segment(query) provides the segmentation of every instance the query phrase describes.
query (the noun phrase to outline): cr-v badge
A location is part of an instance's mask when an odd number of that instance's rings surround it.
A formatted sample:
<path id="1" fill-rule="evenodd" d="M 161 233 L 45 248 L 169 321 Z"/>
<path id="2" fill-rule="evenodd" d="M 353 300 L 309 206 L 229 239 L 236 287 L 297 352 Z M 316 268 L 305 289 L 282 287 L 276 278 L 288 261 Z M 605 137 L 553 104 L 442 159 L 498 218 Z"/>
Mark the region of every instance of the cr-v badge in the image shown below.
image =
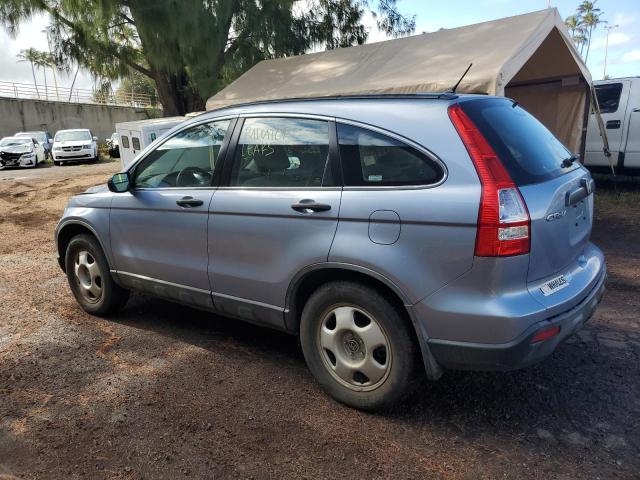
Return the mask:
<path id="1" fill-rule="evenodd" d="M 567 214 L 566 209 L 561 210 L 561 211 L 550 214 L 546 217 L 546 221 L 552 221 L 557 220 L 562 218 Z"/>

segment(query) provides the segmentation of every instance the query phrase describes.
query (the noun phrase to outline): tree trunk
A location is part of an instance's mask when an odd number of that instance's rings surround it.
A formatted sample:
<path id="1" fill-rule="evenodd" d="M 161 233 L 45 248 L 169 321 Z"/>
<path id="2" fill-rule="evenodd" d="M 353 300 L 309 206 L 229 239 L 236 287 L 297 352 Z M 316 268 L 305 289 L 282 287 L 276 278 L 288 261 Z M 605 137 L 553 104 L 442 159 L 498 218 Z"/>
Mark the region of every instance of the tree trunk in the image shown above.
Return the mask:
<path id="1" fill-rule="evenodd" d="M 40 96 L 37 84 L 33 62 L 31 62 L 32 73 L 34 82 L 34 84 L 38 98 L 39 100 Z"/>
<path id="2" fill-rule="evenodd" d="M 43 67 L 44 80 L 45 90 L 45 99 L 48 100 L 48 89 L 46 71 L 46 67 Z"/>
<path id="3" fill-rule="evenodd" d="M 178 75 L 165 72 L 155 71 L 153 76 L 158 94 L 158 98 L 163 107 L 163 116 L 167 117 L 172 116 L 182 116 L 191 112 L 204 110 L 204 106 L 205 102 L 198 93 L 194 91 L 188 84 L 188 78 L 185 71 Z"/>
<path id="4" fill-rule="evenodd" d="M 593 31 L 593 27 L 590 27 L 586 53 L 585 58 L 585 65 L 588 59 L 590 47 L 592 31 Z"/>

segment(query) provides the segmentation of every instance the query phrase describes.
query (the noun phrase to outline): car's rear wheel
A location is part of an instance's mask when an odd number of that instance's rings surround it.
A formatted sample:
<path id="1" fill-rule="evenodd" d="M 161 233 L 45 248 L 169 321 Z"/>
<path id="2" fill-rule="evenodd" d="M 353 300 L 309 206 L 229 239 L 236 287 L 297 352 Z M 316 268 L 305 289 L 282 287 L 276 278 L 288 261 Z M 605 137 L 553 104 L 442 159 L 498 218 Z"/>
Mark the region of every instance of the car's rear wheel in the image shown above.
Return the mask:
<path id="1" fill-rule="evenodd" d="M 407 321 L 393 303 L 377 290 L 358 283 L 339 281 L 324 285 L 311 295 L 303 310 L 300 331 L 303 352 L 309 368 L 318 381 L 329 394 L 338 400 L 353 407 L 366 410 L 377 410 L 390 407 L 411 393 L 419 377 L 419 359 L 417 347 Z"/>
<path id="2" fill-rule="evenodd" d="M 66 273 L 70 287 L 77 301 L 84 310 L 95 315 L 106 315 L 114 312 L 124 306 L 130 293 L 118 285 L 112 279 L 106 258 L 99 244 L 95 238 L 87 234 L 76 235 L 70 242 L 66 250 L 65 261 Z"/>

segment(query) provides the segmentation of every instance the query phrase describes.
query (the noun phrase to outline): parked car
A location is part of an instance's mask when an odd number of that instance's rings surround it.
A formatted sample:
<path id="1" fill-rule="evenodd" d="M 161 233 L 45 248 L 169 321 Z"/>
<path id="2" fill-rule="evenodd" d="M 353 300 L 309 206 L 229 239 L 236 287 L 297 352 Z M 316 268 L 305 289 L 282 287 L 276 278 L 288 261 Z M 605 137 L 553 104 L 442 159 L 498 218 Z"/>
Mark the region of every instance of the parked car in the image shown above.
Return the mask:
<path id="1" fill-rule="evenodd" d="M 43 146 L 45 154 L 45 160 L 52 157 L 51 152 L 53 143 L 53 139 L 51 135 L 48 131 L 30 131 L 26 132 L 18 132 L 14 135 L 17 137 L 27 137 L 35 139 L 39 144 Z"/>
<path id="2" fill-rule="evenodd" d="M 106 316 L 126 304 L 129 289 L 139 289 L 176 302 L 300 335 L 303 354 L 314 377 L 335 399 L 361 409 L 377 409 L 393 404 L 412 391 L 422 373 L 435 380 L 447 369 L 500 370 L 520 368 L 542 360 L 591 317 L 603 294 L 606 269 L 603 253 L 591 243 L 594 183 L 587 169 L 537 120 L 509 99 L 471 95 L 416 95 L 351 97 L 256 103 L 208 112 L 173 129 L 162 140 L 142 151 L 126 170 L 113 176 L 107 184 L 72 198 L 56 230 L 59 261 L 77 301 L 88 313 Z"/>
<path id="3" fill-rule="evenodd" d="M 61 130 L 56 133 L 53 144 L 53 155 L 54 165 L 58 166 L 65 162 L 74 162 L 83 161 L 96 162 L 98 158 L 97 137 L 92 135 L 91 131 L 87 129 L 71 129 L 67 130 Z"/>
<path id="4" fill-rule="evenodd" d="M 113 158 L 120 158 L 119 145 L 118 135 L 115 131 L 110 137 L 106 139 L 106 142 L 108 150 L 109 156 Z"/>
<path id="5" fill-rule="evenodd" d="M 0 166 L 5 167 L 31 167 L 36 168 L 40 162 L 45 163 L 45 155 L 43 146 L 36 140 L 28 137 L 21 136 L 19 137 L 6 137 L 0 140 Z"/>
<path id="6" fill-rule="evenodd" d="M 626 170 L 632 174 L 640 174 L 640 77 L 628 77 L 594 82 L 598 102 L 606 130 L 613 165 L 619 170 Z M 588 125 L 585 156 L 585 165 L 589 167 L 609 167 L 609 161 L 603 153 L 603 143 L 595 116 L 591 115 Z"/>

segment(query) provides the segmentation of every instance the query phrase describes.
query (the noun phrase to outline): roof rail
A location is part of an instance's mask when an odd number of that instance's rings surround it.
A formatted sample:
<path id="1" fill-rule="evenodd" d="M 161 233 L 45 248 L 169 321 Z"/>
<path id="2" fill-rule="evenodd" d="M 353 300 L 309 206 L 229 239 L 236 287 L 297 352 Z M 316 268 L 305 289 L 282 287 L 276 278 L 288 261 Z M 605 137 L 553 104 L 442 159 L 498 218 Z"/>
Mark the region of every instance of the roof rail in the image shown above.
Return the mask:
<path id="1" fill-rule="evenodd" d="M 419 93 L 395 94 L 397 93 L 383 94 L 353 94 L 325 96 L 307 97 L 297 97 L 278 99 L 261 100 L 227 105 L 216 108 L 208 111 L 213 111 L 232 108 L 267 104 L 312 101 L 343 100 L 378 99 L 435 99 L 452 100 L 458 98 L 457 94 L 448 92 L 436 93 Z"/>

